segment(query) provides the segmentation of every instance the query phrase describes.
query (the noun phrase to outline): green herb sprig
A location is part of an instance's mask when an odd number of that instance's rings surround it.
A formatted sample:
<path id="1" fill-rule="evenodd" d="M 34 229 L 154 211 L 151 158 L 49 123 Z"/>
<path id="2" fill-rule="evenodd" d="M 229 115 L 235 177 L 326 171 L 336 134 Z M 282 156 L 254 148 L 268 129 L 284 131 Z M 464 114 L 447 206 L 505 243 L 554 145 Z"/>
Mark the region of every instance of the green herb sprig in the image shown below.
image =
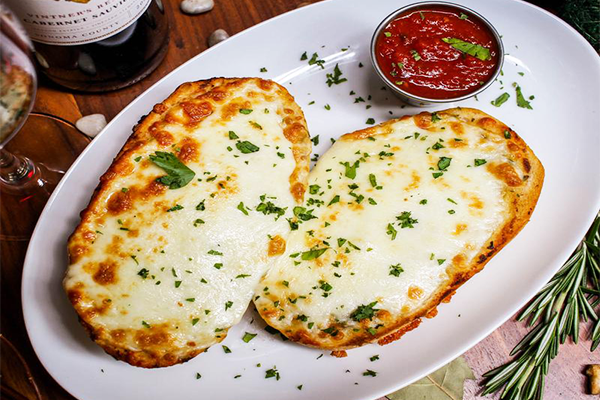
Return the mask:
<path id="1" fill-rule="evenodd" d="M 509 355 L 517 357 L 512 361 L 482 375 L 486 378 L 484 395 L 499 391 L 504 387 L 501 396 L 502 400 L 542 400 L 544 392 L 545 380 L 550 363 L 558 353 L 560 345 L 570 336 L 574 343 L 578 342 L 580 321 L 596 320 L 591 335 L 591 350 L 594 351 L 600 343 L 600 318 L 595 310 L 600 303 L 600 215 L 598 215 L 585 237 L 570 258 L 517 317 L 519 321 L 529 318 L 529 326 L 535 326 L 515 347 Z"/>

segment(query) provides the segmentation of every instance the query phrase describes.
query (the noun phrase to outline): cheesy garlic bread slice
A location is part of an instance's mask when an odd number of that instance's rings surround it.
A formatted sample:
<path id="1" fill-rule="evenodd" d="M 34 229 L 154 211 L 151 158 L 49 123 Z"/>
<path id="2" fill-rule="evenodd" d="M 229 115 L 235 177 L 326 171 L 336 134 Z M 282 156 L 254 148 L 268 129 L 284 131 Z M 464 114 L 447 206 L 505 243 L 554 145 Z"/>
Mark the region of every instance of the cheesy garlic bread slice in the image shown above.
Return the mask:
<path id="1" fill-rule="evenodd" d="M 91 337 L 107 352 L 116 358 L 141 367 L 163 367 L 186 361 L 225 338 L 228 329 L 240 320 L 266 267 L 268 258 L 283 253 L 289 228 L 288 221 L 294 207 L 302 202 L 308 173 L 311 146 L 303 113 L 286 90 L 273 81 L 249 79 L 214 79 L 183 84 L 140 122 L 100 182 L 68 243 L 69 264 L 64 281 L 64 289 Z"/>
<path id="2" fill-rule="evenodd" d="M 304 205 L 294 209 L 296 229 L 289 238 L 284 256 L 276 260 L 256 290 L 254 301 L 257 309 L 266 322 L 294 341 L 317 348 L 343 350 L 376 341 L 385 345 L 419 325 L 421 317 L 435 315 L 437 306 L 478 271 L 524 227 L 535 207 L 543 182 L 544 170 L 540 162 L 520 137 L 503 123 L 477 109 L 456 108 L 444 111 L 408 116 L 342 136 L 321 158 L 309 176 L 309 191 Z"/>

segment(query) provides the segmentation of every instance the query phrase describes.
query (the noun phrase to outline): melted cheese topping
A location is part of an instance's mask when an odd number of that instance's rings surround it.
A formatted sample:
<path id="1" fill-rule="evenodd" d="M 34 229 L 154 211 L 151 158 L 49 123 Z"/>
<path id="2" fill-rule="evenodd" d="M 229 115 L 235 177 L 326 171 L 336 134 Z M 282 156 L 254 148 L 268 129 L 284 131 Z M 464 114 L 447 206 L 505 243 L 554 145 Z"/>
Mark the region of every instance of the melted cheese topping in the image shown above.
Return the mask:
<path id="1" fill-rule="evenodd" d="M 93 241 L 68 269 L 64 285 L 84 320 L 98 330 L 108 332 L 118 345 L 133 351 L 147 350 L 158 344 L 171 353 L 176 348 L 193 350 L 205 348 L 223 339 L 230 327 L 239 321 L 246 309 L 259 280 L 266 270 L 268 256 L 282 253 L 289 227 L 287 221 L 296 202 L 290 190 L 290 178 L 296 167 L 291 144 L 284 135 L 284 103 L 254 96 L 251 103 L 232 103 L 223 107 L 223 113 L 215 112 L 190 129 L 189 125 L 170 123 L 162 126 L 157 138 L 132 152 L 126 154 L 125 169 L 110 180 L 109 187 L 98 200 L 107 213 L 96 212 L 75 233 Z M 154 181 L 166 173 L 148 158 L 156 151 L 168 151 L 178 156 L 196 175 L 185 187 L 170 190 Z M 173 120 L 184 117 L 182 107 L 175 106 L 166 113 Z M 78 240 L 70 244 L 71 254 L 77 253 Z M 246 90 L 257 90 L 252 84 Z M 244 109 L 236 104 L 247 104 Z"/>
<path id="2" fill-rule="evenodd" d="M 325 153 L 309 176 L 310 192 L 304 206 L 315 218 L 300 215 L 299 228 L 290 235 L 285 255 L 273 261 L 274 265 L 263 279 L 255 294 L 255 306 L 268 323 L 296 340 L 318 346 L 326 342 L 368 332 L 373 338 L 386 323 L 410 314 L 429 301 L 439 288 L 449 283 L 449 270 L 469 266 L 479 251 L 489 245 L 489 239 L 506 218 L 509 206 L 504 199 L 505 183 L 494 175 L 494 167 L 506 163 L 517 175 L 510 162 L 505 140 L 488 134 L 475 126 L 438 122 L 426 130 L 418 128 L 412 118 L 370 129 L 378 134 L 369 138 L 350 134 L 341 138 Z M 294 337 L 301 330 L 303 335 Z"/>

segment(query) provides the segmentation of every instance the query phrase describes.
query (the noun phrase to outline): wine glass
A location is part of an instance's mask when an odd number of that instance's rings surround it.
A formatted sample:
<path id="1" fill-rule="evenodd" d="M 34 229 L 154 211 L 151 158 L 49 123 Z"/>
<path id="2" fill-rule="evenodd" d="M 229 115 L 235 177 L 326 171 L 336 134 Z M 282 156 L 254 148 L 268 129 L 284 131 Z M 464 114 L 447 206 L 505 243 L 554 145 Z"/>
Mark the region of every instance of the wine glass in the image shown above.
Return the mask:
<path id="1" fill-rule="evenodd" d="M 68 167 L 88 143 L 89 139 L 77 131 L 75 127 L 59 118 L 31 112 L 36 94 L 37 78 L 31 55 L 33 47 L 25 32 L 12 12 L 0 2 L 0 203 L 2 219 L 0 229 L 0 240 L 28 240 L 38 216 L 52 191 Z"/>

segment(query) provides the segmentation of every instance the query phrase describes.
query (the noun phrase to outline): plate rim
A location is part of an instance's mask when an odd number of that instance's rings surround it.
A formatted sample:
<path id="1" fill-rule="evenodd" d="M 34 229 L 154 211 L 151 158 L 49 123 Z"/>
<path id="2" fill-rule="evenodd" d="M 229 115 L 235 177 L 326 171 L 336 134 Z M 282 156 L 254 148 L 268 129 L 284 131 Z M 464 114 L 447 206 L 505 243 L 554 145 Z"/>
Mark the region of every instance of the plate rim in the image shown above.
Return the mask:
<path id="1" fill-rule="evenodd" d="M 532 298 L 566 261 L 585 234 L 600 209 L 600 195 L 595 200 L 595 208 L 587 211 L 584 219 L 587 223 L 580 234 L 574 237 L 555 258 L 556 266 L 547 268 L 531 286 L 536 289 L 528 291 L 527 295 L 518 296 L 528 298 L 518 306 L 509 307 L 509 312 L 499 313 L 475 339 L 457 347 L 452 357 L 439 358 L 434 367 L 427 368 L 431 371 L 424 375 L 420 374 L 404 383 L 381 386 L 377 390 L 373 390 L 365 399 L 375 399 L 385 396 L 411 384 L 463 354 L 482 341 L 530 301 Z M 56 383 L 75 398 L 82 399 L 74 394 L 70 387 L 56 377 L 48 361 L 41 358 L 31 333 L 35 322 L 27 310 L 31 305 L 27 298 L 28 273 L 33 267 L 28 267 L 34 251 L 33 247 L 38 240 L 40 221 L 45 219 L 58 194 L 86 154 L 92 149 L 93 140 L 77 158 L 65 174 L 48 200 L 40 216 L 30 239 L 23 264 L 21 288 L 21 307 L 25 326 L 29 340 L 37 358 L 44 368 Z M 119 117 L 126 113 L 148 93 L 152 91 L 164 81 L 176 74 L 190 63 L 219 47 L 218 44 L 197 54 L 165 75 L 138 95 L 117 114 L 110 121 L 96 137 L 107 134 L 110 127 L 117 124 Z M 596 67 L 600 72 L 600 59 L 591 44 L 576 30 L 565 21 L 538 6 L 523 0 L 496 0 L 521 4 L 531 8 L 554 20 L 567 29 L 586 50 L 590 54 L 594 56 Z M 331 3 L 340 3 L 344 0 L 327 0 L 290 10 L 261 22 L 239 32 L 228 39 L 232 39 L 246 34 L 264 25 L 309 8 L 318 7 Z"/>

